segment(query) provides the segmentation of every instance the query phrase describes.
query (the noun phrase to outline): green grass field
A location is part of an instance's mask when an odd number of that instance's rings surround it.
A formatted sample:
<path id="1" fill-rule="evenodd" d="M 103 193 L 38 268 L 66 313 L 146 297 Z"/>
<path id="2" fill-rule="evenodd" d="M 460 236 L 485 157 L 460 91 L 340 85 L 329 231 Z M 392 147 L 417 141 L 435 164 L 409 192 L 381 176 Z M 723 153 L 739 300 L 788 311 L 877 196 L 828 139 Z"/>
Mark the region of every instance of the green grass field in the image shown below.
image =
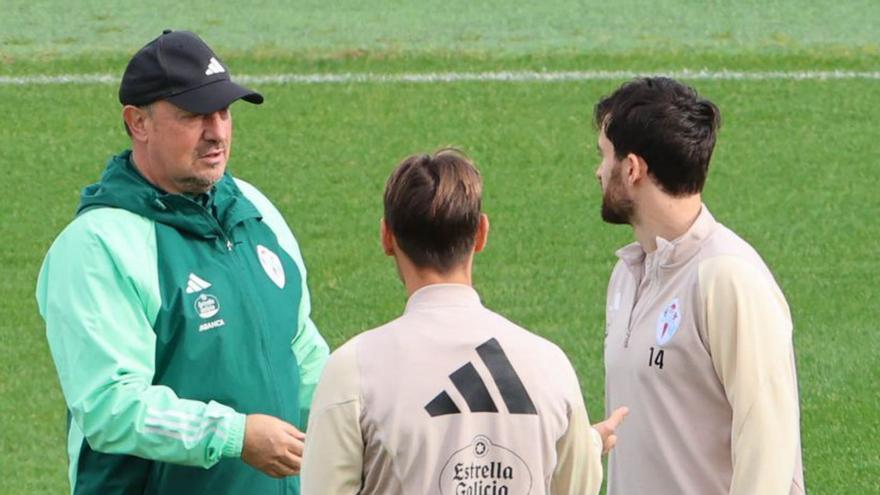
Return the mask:
<path id="1" fill-rule="evenodd" d="M 316 322 L 333 348 L 360 331 L 397 316 L 406 300 L 391 261 L 381 254 L 377 235 L 384 181 L 395 164 L 406 155 L 454 143 L 471 153 L 485 176 L 485 208 L 493 223 L 488 250 L 477 257 L 475 281 L 487 305 L 562 345 L 576 365 L 592 418 L 603 416 L 602 346 L 604 291 L 617 247 L 631 241 L 629 229 L 604 225 L 600 219 L 592 104 L 623 81 L 600 80 L 545 83 L 464 82 L 460 83 L 260 84 L 267 103 L 259 107 L 240 103 L 233 107 L 236 132 L 231 171 L 260 187 L 282 211 L 296 232 L 308 266 Z M 247 16 L 230 6 L 212 7 L 210 16 L 201 14 L 209 2 L 127 11 L 106 0 L 73 8 L 56 0 L 39 4 L 12 0 L 0 21 L 0 75 L 121 73 L 129 55 L 168 25 L 199 31 L 239 74 L 376 72 L 383 73 L 517 69 L 655 71 L 704 68 L 750 71 L 834 69 L 880 71 L 880 50 L 875 26 L 880 25 L 880 8 L 876 2 L 744 2 L 735 8 L 717 1 L 698 8 L 691 2 L 665 0 L 640 10 L 632 0 L 618 5 L 555 0 L 536 6 L 457 2 L 418 7 L 402 2 L 345 2 L 332 8 L 316 1 L 286 8 L 279 2 L 256 2 Z M 724 119 L 704 198 L 717 218 L 749 240 L 764 256 L 787 295 L 793 312 L 801 398 L 804 462 L 810 494 L 880 493 L 880 334 L 877 277 L 880 236 L 878 180 L 880 79 L 692 81 L 699 91 L 719 105 Z M 0 85 L 0 192 L 5 199 L 0 207 L 0 315 L 0 494 L 66 493 L 65 408 L 33 296 L 36 275 L 45 250 L 71 217 L 81 188 L 97 179 L 108 156 L 127 146 L 114 84 Z"/>

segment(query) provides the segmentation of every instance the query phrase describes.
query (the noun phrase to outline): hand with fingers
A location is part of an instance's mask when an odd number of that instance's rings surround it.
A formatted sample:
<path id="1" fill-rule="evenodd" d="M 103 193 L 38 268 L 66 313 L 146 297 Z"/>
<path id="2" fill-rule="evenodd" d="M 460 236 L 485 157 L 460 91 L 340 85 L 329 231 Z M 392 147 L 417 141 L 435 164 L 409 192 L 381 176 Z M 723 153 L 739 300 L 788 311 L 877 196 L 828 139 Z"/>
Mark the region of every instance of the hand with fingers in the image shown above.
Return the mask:
<path id="1" fill-rule="evenodd" d="M 301 466 L 305 438 L 305 434 L 292 425 L 282 420 L 269 415 L 257 414 L 249 414 L 246 419 L 244 442 L 241 457 L 244 462 L 272 477 L 279 478 L 299 474 Z"/>
<path id="2" fill-rule="evenodd" d="M 616 443 L 617 439 L 615 432 L 619 425 L 623 422 L 624 418 L 629 412 L 628 407 L 620 407 L 612 412 L 612 414 L 605 420 L 592 426 L 599 432 L 602 439 L 603 447 L 603 454 L 608 454 Z"/>

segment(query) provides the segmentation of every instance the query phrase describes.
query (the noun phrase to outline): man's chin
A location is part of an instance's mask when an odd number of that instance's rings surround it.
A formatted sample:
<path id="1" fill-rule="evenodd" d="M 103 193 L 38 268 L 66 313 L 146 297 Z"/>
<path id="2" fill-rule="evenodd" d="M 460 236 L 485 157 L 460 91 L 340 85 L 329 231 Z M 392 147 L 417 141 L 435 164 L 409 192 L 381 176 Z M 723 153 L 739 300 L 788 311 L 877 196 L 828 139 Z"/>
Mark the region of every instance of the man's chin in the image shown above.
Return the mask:
<path id="1" fill-rule="evenodd" d="M 607 204 L 603 203 L 601 210 L 601 218 L 607 223 L 615 225 L 630 225 L 631 214 L 629 212 L 608 206 Z"/>
<path id="2" fill-rule="evenodd" d="M 214 186 L 222 177 L 222 175 L 215 179 L 213 178 L 198 178 L 194 177 L 186 179 L 180 183 L 182 191 L 191 194 L 202 194 L 211 191 Z"/>

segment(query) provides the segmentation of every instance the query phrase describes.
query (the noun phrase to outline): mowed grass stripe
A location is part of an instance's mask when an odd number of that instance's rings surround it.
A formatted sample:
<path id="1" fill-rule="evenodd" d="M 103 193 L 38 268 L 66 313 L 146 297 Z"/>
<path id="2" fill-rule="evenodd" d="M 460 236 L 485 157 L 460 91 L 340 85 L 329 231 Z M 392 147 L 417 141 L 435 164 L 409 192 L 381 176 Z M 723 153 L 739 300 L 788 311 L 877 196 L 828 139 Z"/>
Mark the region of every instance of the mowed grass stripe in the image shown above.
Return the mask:
<path id="1" fill-rule="evenodd" d="M 662 76 L 695 81 L 717 80 L 748 81 L 789 80 L 799 81 L 844 80 L 880 80 L 880 71 L 815 70 L 809 71 L 745 71 L 723 70 L 696 70 L 684 69 L 665 71 L 633 71 L 611 70 L 585 71 L 506 71 L 484 72 L 364 73 L 315 73 L 307 74 L 289 73 L 256 75 L 252 74 L 239 75 L 235 79 L 241 83 L 255 84 L 401 83 L 509 82 L 557 82 L 619 80 L 643 76 Z M 73 84 L 118 84 L 119 74 L 61 74 L 63 75 L 0 76 L 0 85 L 50 85 Z"/>

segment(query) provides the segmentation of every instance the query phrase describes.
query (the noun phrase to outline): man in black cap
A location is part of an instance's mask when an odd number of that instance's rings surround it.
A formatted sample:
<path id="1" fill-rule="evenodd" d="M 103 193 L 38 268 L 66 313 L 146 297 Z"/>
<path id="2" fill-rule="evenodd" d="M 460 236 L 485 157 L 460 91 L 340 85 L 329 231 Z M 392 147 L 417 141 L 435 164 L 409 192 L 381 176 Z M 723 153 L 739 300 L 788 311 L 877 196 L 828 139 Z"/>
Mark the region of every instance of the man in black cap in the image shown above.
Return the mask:
<path id="1" fill-rule="evenodd" d="M 133 146 L 110 160 L 99 182 L 84 189 L 75 220 L 57 237 L 45 258 L 38 280 L 37 299 L 68 410 L 69 479 L 74 494 L 269 493 L 299 494 L 298 475 L 312 393 L 329 351 L 311 320 L 305 268 L 295 238 L 275 207 L 253 186 L 231 176 L 226 170 L 232 142 L 232 119 L 229 106 L 239 98 L 259 105 L 264 97 L 231 81 L 228 69 L 202 40 L 192 33 L 166 31 L 135 54 L 125 72 L 119 92 L 123 118 Z"/>

